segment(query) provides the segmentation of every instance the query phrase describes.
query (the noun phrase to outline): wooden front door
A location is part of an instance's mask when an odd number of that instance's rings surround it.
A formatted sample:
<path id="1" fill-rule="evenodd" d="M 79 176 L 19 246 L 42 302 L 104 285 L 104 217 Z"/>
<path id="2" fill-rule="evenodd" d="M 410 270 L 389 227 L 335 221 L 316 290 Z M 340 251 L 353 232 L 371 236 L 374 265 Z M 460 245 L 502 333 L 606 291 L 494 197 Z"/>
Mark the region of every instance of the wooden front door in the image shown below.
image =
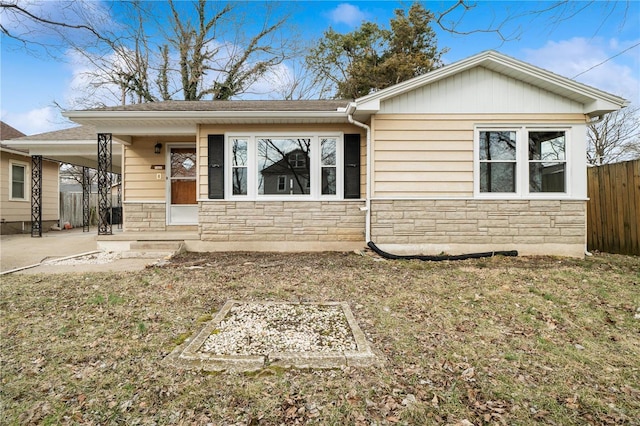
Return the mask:
<path id="1" fill-rule="evenodd" d="M 169 219 L 168 224 L 197 224 L 197 201 L 196 190 L 197 186 L 196 177 L 196 151 L 195 147 L 181 147 L 169 147 L 169 163 L 167 168 L 169 171 L 169 190 L 170 198 Z"/>

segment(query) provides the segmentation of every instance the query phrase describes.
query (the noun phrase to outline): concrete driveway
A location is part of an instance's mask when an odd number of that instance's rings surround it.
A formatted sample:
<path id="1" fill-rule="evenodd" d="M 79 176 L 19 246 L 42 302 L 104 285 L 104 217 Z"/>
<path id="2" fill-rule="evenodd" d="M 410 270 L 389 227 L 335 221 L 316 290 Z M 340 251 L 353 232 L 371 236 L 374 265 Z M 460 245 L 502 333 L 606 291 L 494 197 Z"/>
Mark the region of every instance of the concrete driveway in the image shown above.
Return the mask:
<path id="1" fill-rule="evenodd" d="M 150 263 L 149 259 L 118 259 L 106 264 L 62 265 L 51 265 L 45 264 L 39 265 L 41 262 L 79 255 L 97 251 L 97 232 L 95 228 L 88 232 L 83 232 L 79 229 L 45 232 L 41 238 L 32 238 L 29 234 L 9 235 L 0 235 L 0 272 L 4 272 L 35 265 L 39 266 L 21 270 L 20 273 L 53 273 L 140 270 Z"/>

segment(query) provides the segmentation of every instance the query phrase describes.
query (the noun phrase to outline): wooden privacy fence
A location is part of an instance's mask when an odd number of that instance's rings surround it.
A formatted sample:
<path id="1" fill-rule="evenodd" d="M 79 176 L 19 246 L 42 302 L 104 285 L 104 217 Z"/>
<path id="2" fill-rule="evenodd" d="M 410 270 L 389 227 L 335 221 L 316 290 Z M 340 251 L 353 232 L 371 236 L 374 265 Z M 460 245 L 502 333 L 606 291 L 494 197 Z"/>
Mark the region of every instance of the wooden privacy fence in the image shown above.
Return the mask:
<path id="1" fill-rule="evenodd" d="M 60 194 L 60 225 L 62 226 L 68 221 L 73 227 L 83 227 L 83 216 L 82 193 L 72 192 L 64 192 Z M 89 203 L 91 211 L 90 220 L 90 226 L 97 226 L 97 217 L 96 210 L 98 202 L 98 193 L 91 193 Z M 112 194 L 112 206 L 117 207 L 117 196 Z"/>
<path id="2" fill-rule="evenodd" d="M 588 169 L 588 194 L 589 200 L 587 204 L 587 242 L 589 250 L 595 250 L 612 253 L 640 255 L 640 159 L 595 167 Z"/>

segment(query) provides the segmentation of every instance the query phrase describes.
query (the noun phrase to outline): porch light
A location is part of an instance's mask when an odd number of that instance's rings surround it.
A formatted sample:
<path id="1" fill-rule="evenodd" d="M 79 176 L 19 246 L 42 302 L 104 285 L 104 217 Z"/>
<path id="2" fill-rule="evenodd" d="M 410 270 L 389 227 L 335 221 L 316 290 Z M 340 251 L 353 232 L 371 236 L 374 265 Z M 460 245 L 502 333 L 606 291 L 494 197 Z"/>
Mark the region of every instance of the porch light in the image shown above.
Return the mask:
<path id="1" fill-rule="evenodd" d="M 155 154 L 160 154 L 161 152 L 162 146 L 163 145 L 159 142 L 155 144 L 154 149 Z"/>

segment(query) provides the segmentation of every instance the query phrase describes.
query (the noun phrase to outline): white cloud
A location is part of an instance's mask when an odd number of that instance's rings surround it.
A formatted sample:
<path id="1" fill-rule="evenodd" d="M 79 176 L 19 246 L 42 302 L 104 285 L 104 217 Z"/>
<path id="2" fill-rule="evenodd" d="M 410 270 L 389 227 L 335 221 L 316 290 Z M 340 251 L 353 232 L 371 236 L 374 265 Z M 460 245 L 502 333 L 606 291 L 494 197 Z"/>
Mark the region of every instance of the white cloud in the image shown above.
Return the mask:
<path id="1" fill-rule="evenodd" d="M 329 17 L 333 23 L 340 23 L 345 24 L 349 26 L 354 26 L 358 25 L 367 18 L 367 14 L 358 7 L 347 3 L 342 3 L 336 7 L 336 8 L 329 12 Z"/>
<path id="2" fill-rule="evenodd" d="M 59 110 L 52 106 L 48 106 L 35 109 L 22 113 L 13 113 L 2 110 L 2 120 L 16 129 L 27 135 L 32 135 L 61 129 L 71 127 L 69 122 L 64 120 L 61 116 Z"/>
<path id="3" fill-rule="evenodd" d="M 524 49 L 524 60 L 542 68 L 546 69 L 566 77 L 571 78 L 581 73 L 575 80 L 599 89 L 625 98 L 636 104 L 640 102 L 640 86 L 638 57 L 640 57 L 640 45 L 623 54 L 605 62 L 604 61 L 635 44 L 637 40 L 631 41 L 592 39 L 576 37 L 568 40 L 556 41 L 549 41 L 540 49 Z"/>

